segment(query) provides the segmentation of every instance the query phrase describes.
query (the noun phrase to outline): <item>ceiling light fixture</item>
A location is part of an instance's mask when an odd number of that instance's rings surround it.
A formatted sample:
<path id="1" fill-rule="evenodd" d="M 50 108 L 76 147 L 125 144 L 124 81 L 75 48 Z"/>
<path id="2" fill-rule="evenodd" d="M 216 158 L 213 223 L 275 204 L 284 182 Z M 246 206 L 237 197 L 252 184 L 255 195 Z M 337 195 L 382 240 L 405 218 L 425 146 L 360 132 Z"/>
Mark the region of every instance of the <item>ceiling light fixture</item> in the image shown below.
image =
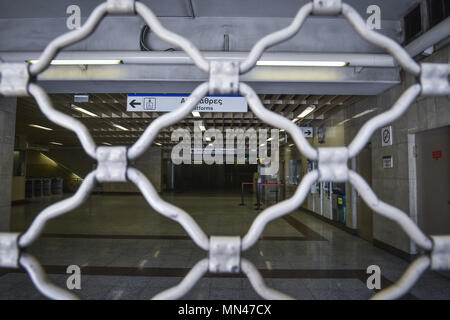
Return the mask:
<path id="1" fill-rule="evenodd" d="M 289 66 L 312 67 L 344 67 L 348 65 L 350 63 L 343 61 L 300 61 L 302 60 L 296 61 L 278 61 L 264 60 L 260 60 L 256 62 L 256 65 L 261 66 Z"/>
<path id="2" fill-rule="evenodd" d="M 37 128 L 49 131 L 51 131 L 54 129 L 46 127 L 34 124 L 29 124 L 30 128 L 31 127 Z"/>
<path id="3" fill-rule="evenodd" d="M 201 117 L 199 112 L 193 111 L 192 114 L 193 116 L 199 118 L 197 117 Z"/>
<path id="4" fill-rule="evenodd" d="M 73 104 L 71 105 L 72 109 L 73 109 L 90 116 L 94 117 L 98 117 L 98 115 L 87 110 L 77 106 Z"/>
<path id="5" fill-rule="evenodd" d="M 343 125 L 344 124 L 349 121 L 350 121 L 350 119 L 346 119 L 342 121 L 337 124 L 337 126 Z"/>
<path id="6" fill-rule="evenodd" d="M 112 59 L 108 60 L 52 60 L 50 64 L 53 65 L 110 65 L 121 64 L 123 60 L 119 60 Z M 39 60 L 28 60 L 29 63 L 34 64 L 39 62 Z"/>
<path id="7" fill-rule="evenodd" d="M 370 113 L 374 112 L 377 109 L 371 109 L 364 111 L 352 117 L 354 119 L 358 118 Z"/>
<path id="8" fill-rule="evenodd" d="M 205 130 L 206 132 L 206 129 L 204 125 L 199 125 L 200 130 L 204 132 Z"/>
<path id="9" fill-rule="evenodd" d="M 50 143 L 50 144 L 62 146 L 64 144 L 57 142 L 52 142 L 54 141 L 48 143 Z"/>
<path id="10" fill-rule="evenodd" d="M 113 145 L 107 142 L 102 142 L 101 144 L 109 146 L 111 146 Z"/>
<path id="11" fill-rule="evenodd" d="M 157 142 L 155 142 L 153 143 L 159 146 L 162 146 L 162 144 Z"/>
<path id="12" fill-rule="evenodd" d="M 316 106 L 315 105 L 311 105 L 309 106 L 298 115 L 297 118 L 301 119 L 304 118 L 316 109 Z"/>
<path id="13" fill-rule="evenodd" d="M 121 130 L 125 131 L 129 131 L 129 129 L 117 124 L 113 123 L 112 122 L 112 126 L 113 126 Z"/>

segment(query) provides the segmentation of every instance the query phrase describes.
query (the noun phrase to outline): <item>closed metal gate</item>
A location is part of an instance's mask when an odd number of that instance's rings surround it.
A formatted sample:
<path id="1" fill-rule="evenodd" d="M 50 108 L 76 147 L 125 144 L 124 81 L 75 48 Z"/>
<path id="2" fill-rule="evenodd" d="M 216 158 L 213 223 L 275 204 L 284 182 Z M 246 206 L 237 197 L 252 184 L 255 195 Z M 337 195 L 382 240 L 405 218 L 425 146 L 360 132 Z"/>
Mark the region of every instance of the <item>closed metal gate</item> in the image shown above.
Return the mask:
<path id="1" fill-rule="evenodd" d="M 96 7 L 82 28 L 60 35 L 47 46 L 36 64 L 20 63 L 0 63 L 0 94 L 7 96 L 33 96 L 42 112 L 53 122 L 74 132 L 86 153 L 98 162 L 97 168 L 86 176 L 77 192 L 71 197 L 47 207 L 35 219 L 27 231 L 23 233 L 0 233 L 0 268 L 25 268 L 39 292 L 52 299 L 78 299 L 75 295 L 50 283 L 38 261 L 24 250 L 39 237 L 47 221 L 70 211 L 84 202 L 97 182 L 133 182 L 139 189 L 151 207 L 161 214 L 179 223 L 199 247 L 208 252 L 208 256 L 197 263 L 179 284 L 156 295 L 153 299 L 177 299 L 187 293 L 207 271 L 214 273 L 245 273 L 254 289 L 262 297 L 268 299 L 291 299 L 287 295 L 267 287 L 258 271 L 251 262 L 241 257 L 241 252 L 247 250 L 256 243 L 268 223 L 298 208 L 304 201 L 312 184 L 317 181 L 350 182 L 373 211 L 396 222 L 423 251 L 422 255 L 412 263 L 398 282 L 376 294 L 372 299 L 396 299 L 407 293 L 425 270 L 450 270 L 450 236 L 426 236 L 406 213 L 380 200 L 358 173 L 349 169 L 346 163 L 361 151 L 375 131 L 402 116 L 418 95 L 450 95 L 449 77 L 450 64 L 416 63 L 400 45 L 389 38 L 367 28 L 365 22 L 352 7 L 338 0 L 314 0 L 301 8 L 289 26 L 266 36 L 255 44 L 245 60 L 240 62 L 223 60 L 208 61 L 190 41 L 164 28 L 150 9 L 143 4 L 132 0 L 108 0 Z M 202 97 L 208 94 L 239 94 L 245 97 L 253 113 L 268 124 L 283 129 L 290 134 L 300 152 L 309 159 L 318 161 L 318 168 L 306 174 L 292 197 L 266 209 L 259 214 L 244 237 L 234 236 L 207 236 L 190 215 L 181 209 L 162 200 L 146 177 L 138 170 L 128 165 L 129 161 L 136 159 L 148 148 L 160 130 L 181 120 L 190 113 Z M 389 52 L 405 71 L 417 77 L 417 82 L 409 87 L 389 110 L 371 119 L 364 124 L 348 147 L 326 147 L 315 149 L 308 143 L 299 127 L 286 118 L 264 108 L 258 96 L 250 86 L 239 81 L 239 76 L 251 70 L 266 49 L 290 38 L 297 33 L 309 15 L 341 15 L 346 18 L 361 37 Z M 36 75 L 43 72 L 61 49 L 89 36 L 106 14 L 124 14 L 141 16 L 157 36 L 171 44 L 182 48 L 200 69 L 209 73 L 209 81 L 201 84 L 192 92 L 188 99 L 175 110 L 156 118 L 131 147 L 119 146 L 97 146 L 84 125 L 75 119 L 56 110 L 45 91 L 35 83 Z"/>

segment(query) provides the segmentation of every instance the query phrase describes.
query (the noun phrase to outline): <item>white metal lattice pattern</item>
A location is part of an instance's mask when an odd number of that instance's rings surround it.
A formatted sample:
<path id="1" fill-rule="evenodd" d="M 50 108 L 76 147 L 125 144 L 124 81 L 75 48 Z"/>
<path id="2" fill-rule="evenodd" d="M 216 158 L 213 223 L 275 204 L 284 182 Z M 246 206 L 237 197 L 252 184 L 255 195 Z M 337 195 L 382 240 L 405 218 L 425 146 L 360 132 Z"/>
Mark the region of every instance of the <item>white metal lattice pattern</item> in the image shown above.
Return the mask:
<path id="1" fill-rule="evenodd" d="M 422 255 L 412 263 L 398 282 L 374 295 L 372 299 L 396 299 L 407 293 L 425 270 L 450 270 L 450 236 L 426 236 L 406 213 L 381 201 L 360 175 L 347 167 L 348 160 L 356 156 L 368 141 L 375 130 L 399 118 L 419 95 L 450 95 L 450 86 L 448 80 L 450 64 L 416 63 L 401 46 L 389 38 L 367 28 L 364 21 L 352 7 L 338 0 L 314 0 L 301 8 L 289 26 L 262 38 L 255 44 L 245 60 L 238 62 L 222 60 L 208 61 L 190 41 L 164 28 L 150 9 L 142 3 L 131 0 L 108 0 L 94 9 L 89 18 L 81 28 L 59 36 L 47 45 L 37 64 L 19 63 L 0 63 L 0 94 L 7 96 L 33 96 L 42 112 L 53 122 L 74 132 L 78 137 L 86 153 L 98 162 L 97 169 L 89 173 L 73 196 L 48 207 L 41 212 L 24 234 L 12 233 L 0 233 L 0 268 L 25 268 L 39 292 L 52 299 L 78 299 L 75 295 L 50 283 L 38 261 L 24 250 L 38 238 L 48 220 L 68 212 L 82 204 L 89 195 L 96 182 L 133 182 L 139 189 L 151 207 L 161 214 L 179 223 L 198 246 L 208 252 L 209 256 L 199 261 L 179 284 L 156 295 L 152 299 L 177 299 L 187 293 L 206 272 L 219 273 L 245 273 L 254 289 L 262 297 L 268 299 L 291 299 L 291 297 L 267 287 L 258 271 L 251 262 L 241 257 L 240 252 L 247 250 L 255 244 L 269 222 L 293 211 L 303 203 L 312 184 L 317 181 L 350 182 L 372 210 L 396 222 L 423 251 Z M 207 236 L 187 212 L 162 200 L 146 177 L 138 170 L 128 165 L 128 161 L 138 158 L 150 145 L 160 130 L 181 120 L 189 114 L 201 99 L 207 94 L 240 94 L 246 98 L 252 111 L 262 120 L 289 133 L 301 153 L 311 160 L 318 160 L 318 168 L 306 174 L 292 197 L 266 209 L 259 214 L 244 237 L 232 236 Z M 407 89 L 390 109 L 366 122 L 348 147 L 314 149 L 304 137 L 300 128 L 286 118 L 264 108 L 258 96 L 250 86 L 239 82 L 239 75 L 250 71 L 266 49 L 290 38 L 297 33 L 309 15 L 343 15 L 351 24 L 360 36 L 390 53 L 405 71 L 417 77 L 418 81 Z M 201 70 L 210 73 L 209 81 L 198 86 L 184 103 L 175 110 L 159 117 L 150 124 L 135 144 L 128 148 L 123 146 L 101 147 L 96 146 L 86 127 L 79 121 L 54 109 L 46 92 L 34 82 L 35 77 L 46 69 L 59 50 L 89 36 L 106 14 L 140 15 L 157 36 L 175 46 L 181 47 Z"/>

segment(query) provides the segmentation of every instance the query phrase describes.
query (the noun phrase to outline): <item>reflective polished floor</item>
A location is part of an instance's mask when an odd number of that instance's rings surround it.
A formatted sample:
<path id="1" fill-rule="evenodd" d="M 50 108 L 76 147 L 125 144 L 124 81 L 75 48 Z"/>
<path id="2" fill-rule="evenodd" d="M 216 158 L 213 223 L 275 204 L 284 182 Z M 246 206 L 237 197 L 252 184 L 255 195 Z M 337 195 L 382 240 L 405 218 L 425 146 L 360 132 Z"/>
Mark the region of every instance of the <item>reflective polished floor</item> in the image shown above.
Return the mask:
<path id="1" fill-rule="evenodd" d="M 72 291 L 83 299 L 150 299 L 156 294 L 180 282 L 197 261 L 207 256 L 206 252 L 196 246 L 180 225 L 154 212 L 140 195 L 92 195 L 81 207 L 48 223 L 42 236 L 28 251 L 38 258 L 52 281 L 65 288 L 68 275 L 65 271 L 69 265 L 81 266 L 81 289 Z M 385 251 L 358 237 L 354 236 L 299 209 L 288 216 L 271 222 L 256 245 L 242 255 L 255 264 L 264 277 L 267 285 L 297 299 L 369 299 L 376 291 L 367 288 L 367 266 L 378 265 L 381 269 L 383 288 L 397 280 L 408 266 L 407 262 Z M 254 208 L 251 196 L 246 199 L 247 206 L 239 206 L 240 200 L 239 194 L 193 194 L 163 195 L 165 199 L 189 212 L 207 235 L 245 235 L 258 212 Z M 207 273 L 183 299 L 260 299 L 242 273 L 232 277 L 222 277 Z M 7 272 L 0 270 L 0 299 L 45 299 L 34 287 L 31 281 L 23 271 Z M 450 279 L 428 270 L 414 287 L 406 299 L 450 299 Z M 29 226 L 38 212 L 61 198 L 54 197 L 12 207 L 12 231 L 23 231 Z"/>

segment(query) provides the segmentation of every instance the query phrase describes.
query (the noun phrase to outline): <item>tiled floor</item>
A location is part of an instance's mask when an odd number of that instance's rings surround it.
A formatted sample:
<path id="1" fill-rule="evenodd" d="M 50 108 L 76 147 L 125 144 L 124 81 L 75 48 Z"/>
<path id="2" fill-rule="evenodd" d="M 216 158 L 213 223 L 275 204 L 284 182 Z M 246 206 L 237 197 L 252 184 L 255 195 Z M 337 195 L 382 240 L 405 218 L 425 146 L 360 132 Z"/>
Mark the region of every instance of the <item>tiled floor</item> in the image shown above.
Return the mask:
<path id="1" fill-rule="evenodd" d="M 49 274 L 49 278 L 57 284 L 65 287 L 68 275 L 65 271 L 68 265 L 78 265 L 82 268 L 81 289 L 74 292 L 82 299 L 148 299 L 163 290 L 178 283 L 196 262 L 208 255 L 192 242 L 178 224 L 154 212 L 140 195 L 129 196 L 92 195 L 83 206 L 50 222 L 45 229 L 45 234 L 28 251 L 36 256 Z M 298 210 L 287 219 L 278 219 L 269 224 L 261 241 L 242 255 L 255 264 L 264 276 L 268 285 L 298 299 L 367 299 L 375 292 L 366 288 L 366 268 L 373 264 L 379 265 L 383 276 L 382 287 L 396 280 L 409 264 L 357 237 L 351 235 L 310 215 Z M 238 206 L 240 200 L 239 195 L 224 194 L 220 195 L 187 194 L 175 196 L 165 195 L 165 199 L 189 212 L 208 235 L 244 235 L 258 213 L 253 208 L 251 197 L 246 200 L 248 206 Z M 241 275 L 229 279 L 208 274 L 183 298 L 188 299 L 259 299 L 246 278 Z M 0 299 L 44 299 L 34 287 L 26 274 L 19 272 L 11 272 L 0 276 Z M 450 280 L 430 271 L 425 273 L 413 289 L 409 298 L 430 299 L 450 299 Z M 12 207 L 12 230 L 23 232 L 39 211 L 60 199 L 53 198 Z"/>

